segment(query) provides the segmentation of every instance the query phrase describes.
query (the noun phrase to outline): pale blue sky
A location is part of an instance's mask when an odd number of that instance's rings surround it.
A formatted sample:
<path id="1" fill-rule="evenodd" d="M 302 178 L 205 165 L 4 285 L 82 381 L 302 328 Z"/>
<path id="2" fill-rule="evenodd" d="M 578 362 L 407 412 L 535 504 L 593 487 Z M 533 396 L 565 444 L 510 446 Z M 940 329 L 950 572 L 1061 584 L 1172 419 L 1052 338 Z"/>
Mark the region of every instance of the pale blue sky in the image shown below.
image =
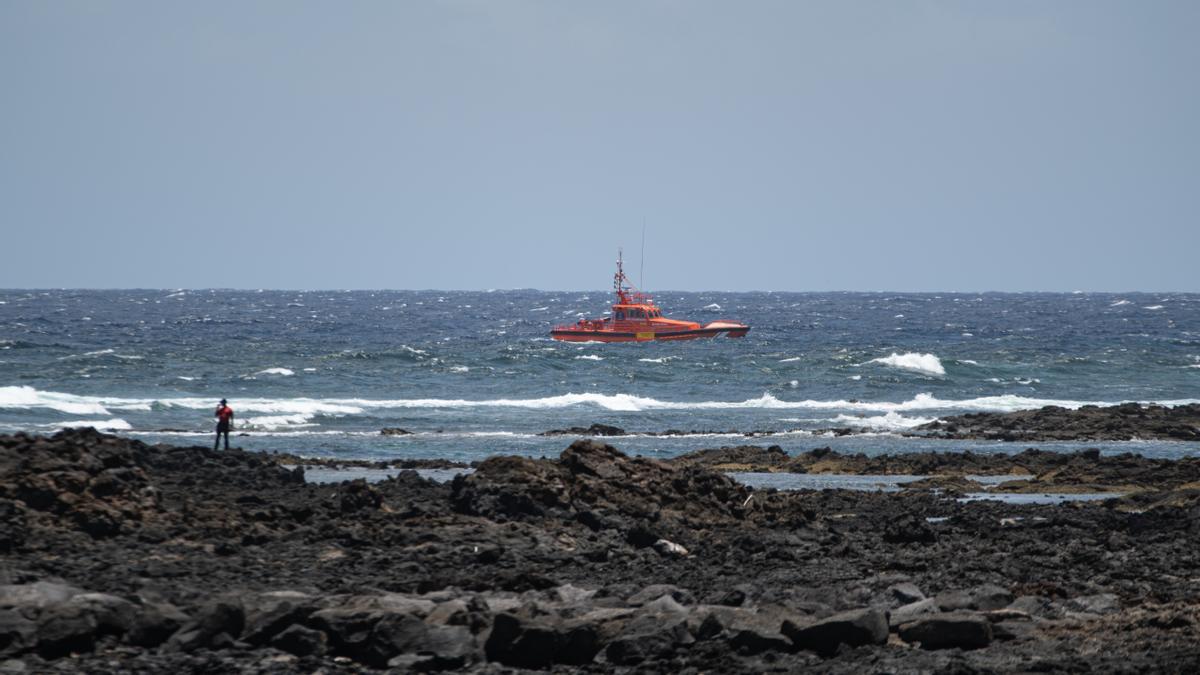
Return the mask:
<path id="1" fill-rule="evenodd" d="M 647 223 L 647 287 L 686 290 L 1200 290 L 1200 2 L 664 2 L 27 2 L 0 2 L 0 217 L 5 251 L 0 287 L 606 288 L 618 244 L 636 264 L 642 222 Z"/>

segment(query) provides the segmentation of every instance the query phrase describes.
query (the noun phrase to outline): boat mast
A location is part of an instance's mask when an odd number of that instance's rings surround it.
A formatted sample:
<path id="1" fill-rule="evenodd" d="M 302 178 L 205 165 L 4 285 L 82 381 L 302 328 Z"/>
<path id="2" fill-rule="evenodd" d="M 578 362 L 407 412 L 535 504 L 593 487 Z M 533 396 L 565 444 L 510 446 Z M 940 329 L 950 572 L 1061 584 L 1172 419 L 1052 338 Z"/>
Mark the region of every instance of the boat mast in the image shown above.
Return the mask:
<path id="1" fill-rule="evenodd" d="M 614 288 L 620 304 L 624 304 L 628 303 L 628 298 L 624 287 L 627 280 L 623 272 L 623 252 L 621 248 L 618 249 L 617 271 L 614 277 Z"/>

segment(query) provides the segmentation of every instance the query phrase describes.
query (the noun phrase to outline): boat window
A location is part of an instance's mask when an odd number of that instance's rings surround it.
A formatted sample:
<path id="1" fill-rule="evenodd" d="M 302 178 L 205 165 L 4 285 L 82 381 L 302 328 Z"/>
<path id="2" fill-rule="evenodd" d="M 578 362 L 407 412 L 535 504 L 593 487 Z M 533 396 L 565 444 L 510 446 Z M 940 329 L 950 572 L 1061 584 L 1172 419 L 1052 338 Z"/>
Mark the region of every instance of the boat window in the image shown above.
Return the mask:
<path id="1" fill-rule="evenodd" d="M 616 312 L 615 313 L 615 319 L 619 321 L 620 320 L 624 320 L 625 318 L 625 313 L 622 311 L 618 311 Z"/>

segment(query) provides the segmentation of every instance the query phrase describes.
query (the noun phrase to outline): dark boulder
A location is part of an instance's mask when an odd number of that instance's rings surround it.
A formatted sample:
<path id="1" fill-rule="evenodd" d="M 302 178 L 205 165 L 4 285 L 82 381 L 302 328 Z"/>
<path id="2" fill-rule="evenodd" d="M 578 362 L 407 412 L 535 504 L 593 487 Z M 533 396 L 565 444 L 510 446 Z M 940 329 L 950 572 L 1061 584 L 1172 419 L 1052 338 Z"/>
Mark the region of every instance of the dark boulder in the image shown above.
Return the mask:
<path id="1" fill-rule="evenodd" d="M 566 428 L 550 430 L 541 433 L 542 436 L 561 436 L 565 435 L 588 436 L 621 436 L 626 435 L 626 431 L 618 427 L 597 423 L 593 423 L 588 428 L 575 426 Z"/>
<path id="2" fill-rule="evenodd" d="M 943 613 L 920 618 L 899 627 L 898 635 L 906 642 L 919 644 L 921 648 L 933 650 L 950 648 L 973 649 L 985 647 L 992 642 L 993 636 L 991 623 L 983 616 L 967 613 Z"/>
<path id="3" fill-rule="evenodd" d="M 790 620 L 784 620 L 780 631 L 789 638 L 797 648 L 816 652 L 824 656 L 832 656 L 839 646 L 843 644 L 853 647 L 864 645 L 879 644 L 886 642 L 888 633 L 888 623 L 886 614 L 880 610 L 871 608 L 846 611 L 805 624 L 798 624 Z"/>
<path id="4" fill-rule="evenodd" d="M 443 670 L 460 668 L 475 656 L 477 650 L 474 639 L 467 627 L 454 625 L 430 625 L 411 614 L 389 614 L 376 623 L 371 633 L 366 663 L 378 666 L 394 666 L 399 664 L 419 670 Z M 396 657 L 407 654 L 406 659 L 393 663 Z"/>
<path id="5" fill-rule="evenodd" d="M 58 658 L 73 652 L 90 652 L 94 647 L 99 626 L 95 616 L 84 606 L 64 604 L 49 608 L 39 616 L 37 626 L 37 651 L 45 658 Z"/>
<path id="6" fill-rule="evenodd" d="M 589 663 L 600 649 L 596 628 L 584 622 L 576 625 L 557 624 L 521 618 L 511 613 L 502 613 L 495 616 L 491 631 L 484 646 L 487 659 L 511 666 L 526 668 L 545 668 L 555 663 L 570 664 Z"/>
<path id="7" fill-rule="evenodd" d="M 729 639 L 729 646 L 741 654 L 754 655 L 766 652 L 775 652 L 786 653 L 794 650 L 793 642 L 780 633 L 754 627 L 737 629 Z"/>
<path id="8" fill-rule="evenodd" d="M 156 647 L 165 642 L 183 626 L 191 621 L 190 617 L 173 605 L 160 603 L 145 603 L 140 608 L 126 636 L 126 640 L 133 645 L 144 647 Z"/>
<path id="9" fill-rule="evenodd" d="M 346 483 L 340 493 L 339 497 L 340 509 L 343 514 L 351 513 L 363 510 L 374 510 L 379 508 L 382 503 L 383 498 L 379 491 L 370 485 L 363 479 L 357 479 Z"/>

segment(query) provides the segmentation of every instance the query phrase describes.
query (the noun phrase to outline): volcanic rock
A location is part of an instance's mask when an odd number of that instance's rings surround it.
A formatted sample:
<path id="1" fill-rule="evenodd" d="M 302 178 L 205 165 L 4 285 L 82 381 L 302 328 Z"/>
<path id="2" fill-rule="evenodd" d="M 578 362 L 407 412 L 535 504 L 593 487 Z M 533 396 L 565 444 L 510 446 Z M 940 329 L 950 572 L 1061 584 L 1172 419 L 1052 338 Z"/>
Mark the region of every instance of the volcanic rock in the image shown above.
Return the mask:
<path id="1" fill-rule="evenodd" d="M 862 645 L 879 644 L 886 642 L 888 633 L 888 621 L 885 613 L 876 609 L 869 608 L 844 612 L 805 624 L 797 624 L 788 619 L 783 622 L 781 632 L 789 638 L 797 648 L 814 651 L 824 656 L 831 656 L 843 644 L 853 647 Z"/>
<path id="2" fill-rule="evenodd" d="M 987 619 L 976 614 L 962 613 L 943 613 L 920 618 L 900 626 L 898 633 L 901 639 L 911 643 L 919 643 L 921 648 L 930 650 L 951 648 L 974 649 L 985 647 L 993 640 L 992 626 Z"/>

